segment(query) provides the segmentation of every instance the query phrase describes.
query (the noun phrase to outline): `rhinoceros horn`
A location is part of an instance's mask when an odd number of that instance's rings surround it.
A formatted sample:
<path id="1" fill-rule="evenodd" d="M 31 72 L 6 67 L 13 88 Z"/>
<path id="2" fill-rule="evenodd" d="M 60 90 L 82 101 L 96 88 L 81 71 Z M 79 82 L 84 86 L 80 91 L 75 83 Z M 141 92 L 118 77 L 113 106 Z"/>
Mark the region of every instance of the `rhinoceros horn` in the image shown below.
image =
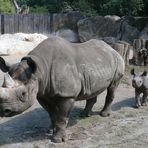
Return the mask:
<path id="1" fill-rule="evenodd" d="M 4 81 L 2 85 L 2 87 L 11 88 L 15 86 L 15 82 L 7 72 L 4 76 Z"/>
<path id="2" fill-rule="evenodd" d="M 2 98 L 4 98 L 2 99 L 9 98 L 9 95 L 8 88 L 6 88 L 0 87 L 0 103 Z"/>

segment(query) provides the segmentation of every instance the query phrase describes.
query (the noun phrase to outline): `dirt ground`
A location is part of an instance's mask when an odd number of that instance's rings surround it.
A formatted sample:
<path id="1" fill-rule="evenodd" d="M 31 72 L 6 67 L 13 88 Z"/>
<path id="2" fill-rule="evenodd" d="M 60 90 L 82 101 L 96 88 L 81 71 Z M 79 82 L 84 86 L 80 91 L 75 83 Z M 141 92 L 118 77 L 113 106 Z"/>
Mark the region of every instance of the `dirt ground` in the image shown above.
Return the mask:
<path id="1" fill-rule="evenodd" d="M 125 148 L 123 147 L 132 148 L 148 148 L 148 107 L 141 107 L 140 109 L 136 109 L 133 107 L 134 103 L 134 90 L 131 85 L 131 80 L 128 69 L 124 78 L 118 88 L 116 94 L 114 101 L 112 105 L 112 113 L 110 117 L 101 117 L 98 112 L 103 108 L 105 98 L 106 92 L 105 92 L 98 96 L 98 100 L 93 109 L 94 115 L 88 118 L 81 118 L 80 114 L 83 109 L 85 105 L 85 101 L 77 102 L 75 103 L 75 107 L 72 112 L 67 129 L 67 133 L 69 140 L 64 143 L 58 144 L 52 143 L 50 140 L 51 135 L 47 132 L 51 125 L 50 119 L 46 111 L 40 106 L 36 100 L 33 106 L 22 114 L 9 118 L 0 118 L 0 148 Z M 23 55 L 19 55 L 17 56 L 9 56 L 4 58 L 12 63 L 19 60 Z M 0 71 L 0 81 L 2 84 L 3 75 Z"/>

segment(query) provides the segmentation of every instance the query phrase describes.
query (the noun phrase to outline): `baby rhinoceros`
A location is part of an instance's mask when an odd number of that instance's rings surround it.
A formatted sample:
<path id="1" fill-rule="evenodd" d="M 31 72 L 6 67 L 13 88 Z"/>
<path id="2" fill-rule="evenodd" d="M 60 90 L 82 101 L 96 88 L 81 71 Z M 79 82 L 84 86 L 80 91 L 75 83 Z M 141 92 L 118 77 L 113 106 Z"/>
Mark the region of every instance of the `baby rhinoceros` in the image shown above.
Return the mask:
<path id="1" fill-rule="evenodd" d="M 133 70 L 132 68 L 131 73 L 133 76 L 132 85 L 135 89 L 135 104 L 138 109 L 141 105 L 143 106 L 147 106 L 148 92 L 148 75 L 147 71 L 136 73 L 135 72 L 134 68 Z M 140 99 L 140 96 L 142 93 L 143 95 L 142 99 Z"/>

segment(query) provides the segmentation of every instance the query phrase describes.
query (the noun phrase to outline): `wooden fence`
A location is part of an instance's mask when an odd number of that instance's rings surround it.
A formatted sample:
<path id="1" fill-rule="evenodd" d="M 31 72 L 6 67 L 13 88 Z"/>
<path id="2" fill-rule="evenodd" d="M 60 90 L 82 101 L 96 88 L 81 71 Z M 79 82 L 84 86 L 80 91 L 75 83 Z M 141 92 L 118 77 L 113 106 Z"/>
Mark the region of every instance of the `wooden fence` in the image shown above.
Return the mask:
<path id="1" fill-rule="evenodd" d="M 50 14 L 30 14 L 26 15 L 10 14 L 0 14 L 0 34 L 11 33 L 23 32 L 24 33 L 37 33 L 50 34 L 51 32 L 51 20 L 52 18 Z"/>

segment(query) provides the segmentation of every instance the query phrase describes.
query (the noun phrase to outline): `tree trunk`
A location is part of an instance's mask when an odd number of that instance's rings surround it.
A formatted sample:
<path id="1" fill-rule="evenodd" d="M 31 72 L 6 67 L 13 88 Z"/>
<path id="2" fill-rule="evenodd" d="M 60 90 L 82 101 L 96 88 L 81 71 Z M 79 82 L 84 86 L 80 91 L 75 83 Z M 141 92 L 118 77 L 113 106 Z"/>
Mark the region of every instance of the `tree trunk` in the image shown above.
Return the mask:
<path id="1" fill-rule="evenodd" d="M 12 2 L 15 8 L 16 13 L 19 14 L 20 10 L 20 8 L 17 3 L 16 0 L 12 0 Z"/>
<path id="2" fill-rule="evenodd" d="M 27 5 L 23 5 L 20 7 L 18 6 L 20 5 L 18 5 L 16 0 L 12 0 L 12 2 L 15 8 L 17 14 L 28 14 L 29 12 L 29 7 Z"/>

